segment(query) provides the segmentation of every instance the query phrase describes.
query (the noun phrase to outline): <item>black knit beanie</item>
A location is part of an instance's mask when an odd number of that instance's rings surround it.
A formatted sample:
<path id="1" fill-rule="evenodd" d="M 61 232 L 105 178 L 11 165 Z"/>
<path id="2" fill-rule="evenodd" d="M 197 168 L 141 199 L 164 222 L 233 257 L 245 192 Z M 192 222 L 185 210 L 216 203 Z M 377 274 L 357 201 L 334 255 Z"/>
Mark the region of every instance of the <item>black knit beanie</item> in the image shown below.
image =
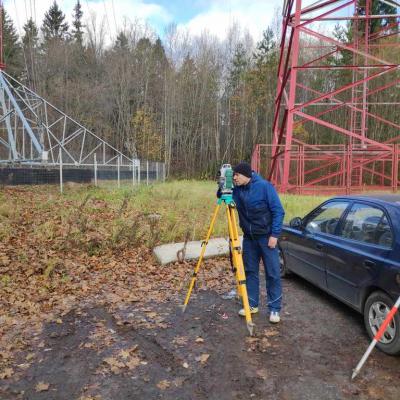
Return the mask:
<path id="1" fill-rule="evenodd" d="M 245 162 L 241 162 L 234 167 L 233 172 L 241 174 L 249 178 L 253 177 L 252 176 L 252 170 L 251 165 Z"/>

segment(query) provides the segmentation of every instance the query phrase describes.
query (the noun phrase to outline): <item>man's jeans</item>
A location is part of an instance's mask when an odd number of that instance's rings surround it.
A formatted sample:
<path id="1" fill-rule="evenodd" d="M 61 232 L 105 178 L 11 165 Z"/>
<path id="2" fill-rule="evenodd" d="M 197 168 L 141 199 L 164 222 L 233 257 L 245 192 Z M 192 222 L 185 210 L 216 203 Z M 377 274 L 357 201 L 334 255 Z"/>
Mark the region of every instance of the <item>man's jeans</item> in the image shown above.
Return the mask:
<path id="1" fill-rule="evenodd" d="M 243 258 L 246 276 L 246 284 L 249 300 L 250 307 L 258 307 L 259 299 L 259 269 L 260 259 L 263 259 L 266 281 L 267 299 L 267 303 L 269 311 L 280 311 L 281 307 L 282 292 L 280 272 L 280 266 L 278 248 L 272 249 L 268 247 L 268 237 L 266 236 L 257 239 L 243 238 Z"/>

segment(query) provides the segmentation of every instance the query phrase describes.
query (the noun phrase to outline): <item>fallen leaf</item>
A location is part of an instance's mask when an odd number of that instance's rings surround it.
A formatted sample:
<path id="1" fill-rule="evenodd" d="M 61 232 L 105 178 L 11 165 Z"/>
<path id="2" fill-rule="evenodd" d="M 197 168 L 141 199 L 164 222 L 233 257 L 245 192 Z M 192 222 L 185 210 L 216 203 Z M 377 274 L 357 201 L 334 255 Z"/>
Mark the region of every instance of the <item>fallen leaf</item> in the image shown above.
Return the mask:
<path id="1" fill-rule="evenodd" d="M 47 391 L 48 390 L 50 385 L 48 383 L 40 382 L 35 386 L 36 393 L 37 392 Z"/>
<path id="2" fill-rule="evenodd" d="M 204 343 L 204 339 L 200 337 L 199 337 L 194 341 L 197 343 Z"/>
<path id="3" fill-rule="evenodd" d="M 264 349 L 272 346 L 271 345 L 271 344 L 267 338 L 264 338 L 262 339 L 260 344 L 262 349 Z"/>
<path id="4" fill-rule="evenodd" d="M 133 358 L 126 362 L 125 365 L 131 370 L 135 368 L 141 363 L 139 358 L 137 357 L 133 357 Z"/>
<path id="5" fill-rule="evenodd" d="M 187 362 L 184 362 L 182 365 L 183 367 L 187 369 L 188 367 L 189 369 L 189 366 Z"/>
<path id="6" fill-rule="evenodd" d="M 268 371 L 265 369 L 259 369 L 261 370 L 257 370 L 257 372 L 256 372 L 258 376 L 265 380 L 268 378 Z"/>
<path id="7" fill-rule="evenodd" d="M 24 363 L 16 365 L 18 366 L 18 368 L 25 370 L 29 368 L 30 366 L 30 364 L 28 363 Z"/>
<path id="8" fill-rule="evenodd" d="M 182 377 L 178 377 L 174 379 L 173 383 L 176 387 L 180 387 L 182 386 L 184 382 L 184 378 Z"/>
<path id="9" fill-rule="evenodd" d="M 115 368 L 122 368 L 126 365 L 124 363 L 120 361 L 113 357 L 108 357 L 103 360 L 103 362 L 107 363 L 110 367 Z"/>
<path id="10" fill-rule="evenodd" d="M 255 337 L 247 337 L 246 340 L 246 342 L 251 344 L 254 343 L 258 342 L 259 340 L 259 338 Z"/>
<path id="11" fill-rule="evenodd" d="M 177 344 L 181 346 L 186 345 L 188 341 L 188 337 L 184 336 L 178 336 L 173 339 L 173 343 Z"/>
<path id="12" fill-rule="evenodd" d="M 277 335 L 280 333 L 277 331 L 271 331 L 265 330 L 264 332 L 264 336 L 268 337 L 272 337 Z"/>
<path id="13" fill-rule="evenodd" d="M 127 349 L 127 351 L 129 351 L 131 353 L 135 352 L 138 348 L 138 345 L 137 344 Z"/>
<path id="14" fill-rule="evenodd" d="M 160 381 L 157 385 L 157 386 L 159 389 L 164 390 L 170 387 L 170 382 L 167 380 L 164 380 Z"/>
<path id="15" fill-rule="evenodd" d="M 202 355 L 195 358 L 196 360 L 197 361 L 202 363 L 202 364 L 206 363 L 208 359 L 210 356 L 210 354 L 202 354 Z"/>
<path id="16" fill-rule="evenodd" d="M 124 360 L 129 358 L 130 356 L 130 352 L 127 350 L 122 350 L 119 352 L 119 356 L 123 359 L 124 359 Z"/>
<path id="17" fill-rule="evenodd" d="M 59 319 L 56 319 L 56 323 L 58 324 L 62 324 L 63 322 L 61 318 L 57 318 Z"/>
<path id="18" fill-rule="evenodd" d="M 111 366 L 110 371 L 111 369 L 111 372 L 117 375 L 121 373 L 121 369 L 119 367 L 115 366 Z"/>
<path id="19" fill-rule="evenodd" d="M 14 372 L 12 368 L 6 368 L 1 372 L 0 373 L 0 379 L 5 379 L 10 378 L 13 374 Z"/>
<path id="20" fill-rule="evenodd" d="M 158 315 L 157 314 L 156 312 L 151 312 L 147 313 L 147 316 L 150 318 L 154 318 Z"/>

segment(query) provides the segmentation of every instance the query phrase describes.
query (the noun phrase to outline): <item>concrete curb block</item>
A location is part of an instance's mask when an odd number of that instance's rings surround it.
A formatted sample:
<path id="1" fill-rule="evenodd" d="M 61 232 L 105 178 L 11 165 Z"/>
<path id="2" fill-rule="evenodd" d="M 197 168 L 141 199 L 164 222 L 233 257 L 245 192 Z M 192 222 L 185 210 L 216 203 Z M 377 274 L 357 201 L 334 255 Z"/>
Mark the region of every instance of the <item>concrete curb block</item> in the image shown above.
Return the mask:
<path id="1" fill-rule="evenodd" d="M 174 243 L 158 246 L 153 249 L 153 252 L 158 262 L 162 265 L 178 261 L 177 254 L 178 250 L 183 250 L 184 246 L 184 241 L 179 243 Z M 216 256 L 220 256 L 229 254 L 229 238 L 216 238 L 214 239 L 210 239 L 206 247 L 205 258 L 208 258 Z M 187 242 L 186 249 L 185 260 L 191 260 L 199 258 L 201 250 L 201 241 L 194 241 L 190 242 Z M 239 237 L 240 241 L 242 241 L 242 237 Z"/>

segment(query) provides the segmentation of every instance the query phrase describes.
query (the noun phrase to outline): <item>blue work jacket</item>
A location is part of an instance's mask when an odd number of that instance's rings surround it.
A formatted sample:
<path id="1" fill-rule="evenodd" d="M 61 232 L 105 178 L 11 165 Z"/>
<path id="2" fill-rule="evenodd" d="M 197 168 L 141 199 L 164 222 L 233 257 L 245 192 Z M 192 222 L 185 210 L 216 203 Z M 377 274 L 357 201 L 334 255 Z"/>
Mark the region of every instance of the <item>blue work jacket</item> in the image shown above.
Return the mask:
<path id="1" fill-rule="evenodd" d="M 239 217 L 240 226 L 245 236 L 252 238 L 256 238 L 264 235 L 278 237 L 281 232 L 283 220 L 285 213 L 277 193 L 273 185 L 269 182 L 263 179 L 253 171 L 250 182 L 246 185 L 239 186 L 235 186 L 233 190 L 233 199 L 236 205 Z"/>

